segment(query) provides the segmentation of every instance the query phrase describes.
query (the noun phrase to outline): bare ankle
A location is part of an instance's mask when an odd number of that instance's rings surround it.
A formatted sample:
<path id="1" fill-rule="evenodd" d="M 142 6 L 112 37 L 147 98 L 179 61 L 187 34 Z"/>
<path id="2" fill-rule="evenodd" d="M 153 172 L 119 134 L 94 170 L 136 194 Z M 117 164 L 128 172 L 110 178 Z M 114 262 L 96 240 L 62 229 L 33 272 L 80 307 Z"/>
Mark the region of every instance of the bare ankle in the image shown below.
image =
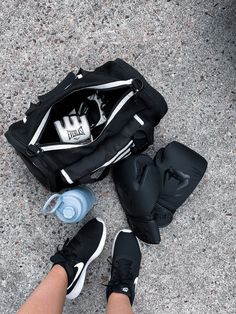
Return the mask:
<path id="1" fill-rule="evenodd" d="M 120 300 L 124 301 L 126 300 L 130 303 L 129 297 L 126 295 L 121 293 L 113 292 L 112 292 L 109 297 L 109 299 L 111 298 L 115 300 L 116 298 L 116 300 Z"/>

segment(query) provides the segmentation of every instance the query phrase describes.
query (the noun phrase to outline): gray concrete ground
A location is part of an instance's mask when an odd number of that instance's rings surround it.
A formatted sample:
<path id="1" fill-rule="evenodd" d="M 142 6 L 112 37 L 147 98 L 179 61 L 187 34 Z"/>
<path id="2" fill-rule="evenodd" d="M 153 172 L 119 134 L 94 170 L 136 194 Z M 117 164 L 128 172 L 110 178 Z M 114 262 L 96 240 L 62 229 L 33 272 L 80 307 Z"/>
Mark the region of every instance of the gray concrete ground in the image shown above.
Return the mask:
<path id="1" fill-rule="evenodd" d="M 169 106 L 169 111 L 155 131 L 155 143 L 147 152 L 152 156 L 162 146 L 173 140 L 181 141 L 206 157 L 209 163 L 208 171 L 198 188 L 176 214 L 173 223 L 162 231 L 162 243 L 156 247 L 142 243 L 142 268 L 134 308 L 138 314 L 235 313 L 235 179 L 235 123 L 235 44 L 235 1 L 156 0 L 111 1 L 107 0 L 56 1 L 8 0 L 0 3 L 0 48 L 1 83 L 0 94 L 1 122 L 1 171 L 0 178 L 1 188 L 0 215 L 1 225 L 0 274 L 1 278 L 0 313 L 14 313 L 51 267 L 49 260 L 57 245 L 76 232 L 81 225 L 95 215 L 101 216 L 108 226 L 108 237 L 104 251 L 89 269 L 84 289 L 79 299 L 66 302 L 64 313 L 104 313 L 105 303 L 104 284 L 108 281 L 109 269 L 106 259 L 110 256 L 112 241 L 116 232 L 127 225 L 123 212 L 117 198 L 111 178 L 105 180 L 92 186 L 99 202 L 82 224 L 65 226 L 52 217 L 45 218 L 39 213 L 39 209 L 50 194 L 30 174 L 3 136 L 9 125 L 22 117 L 30 102 L 36 99 L 37 95 L 49 90 L 69 72 L 78 68 L 93 69 L 106 61 L 121 57 L 140 70 L 165 97 Z"/>

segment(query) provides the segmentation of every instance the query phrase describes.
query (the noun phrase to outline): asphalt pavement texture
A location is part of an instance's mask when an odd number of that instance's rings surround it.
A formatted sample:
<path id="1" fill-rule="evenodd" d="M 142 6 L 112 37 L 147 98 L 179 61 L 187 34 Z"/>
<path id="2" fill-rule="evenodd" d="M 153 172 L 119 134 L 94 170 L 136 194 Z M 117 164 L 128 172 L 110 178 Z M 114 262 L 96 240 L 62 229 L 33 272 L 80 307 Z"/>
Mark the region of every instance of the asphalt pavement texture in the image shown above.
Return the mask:
<path id="1" fill-rule="evenodd" d="M 96 215 L 102 217 L 107 225 L 108 235 L 104 251 L 88 269 L 84 288 L 78 299 L 66 301 L 64 313 L 70 314 L 104 313 L 106 302 L 104 284 L 108 283 L 110 267 L 106 260 L 110 256 L 113 238 L 119 229 L 128 227 L 123 211 L 117 197 L 111 177 L 90 186 L 96 194 L 97 204 L 81 223 L 74 225 L 61 224 L 53 215 L 46 218 L 38 211 L 51 194 L 31 174 L 6 140 L 4 134 L 10 124 L 22 118 L 30 103 L 36 101 L 38 95 L 50 90 L 71 71 L 75 72 L 81 67 L 90 71 L 107 61 L 122 58 L 139 70 L 146 78 L 167 100 L 169 111 L 155 130 L 155 142 L 146 152 L 153 157 L 156 151 L 174 140 L 180 141 L 204 156 L 208 162 L 208 169 L 202 181 L 188 200 L 177 210 L 173 222 L 161 231 L 162 241 L 158 246 L 141 243 L 142 255 L 142 265 L 134 305 L 134 313 L 145 314 L 197 314 L 236 313 L 235 254 L 235 222 L 236 178 L 235 159 L 236 155 L 235 70 L 235 1 L 166 0 L 100 1 L 58 1 L 8 0 L 0 3 L 0 57 L 1 79 L 0 98 L 1 132 L 0 213 L 0 232 L 1 236 L 0 253 L 0 313 L 6 314 L 15 312 L 51 268 L 49 258 L 55 251 L 58 244 L 63 244 L 67 237 L 72 237 L 84 223 Z"/>

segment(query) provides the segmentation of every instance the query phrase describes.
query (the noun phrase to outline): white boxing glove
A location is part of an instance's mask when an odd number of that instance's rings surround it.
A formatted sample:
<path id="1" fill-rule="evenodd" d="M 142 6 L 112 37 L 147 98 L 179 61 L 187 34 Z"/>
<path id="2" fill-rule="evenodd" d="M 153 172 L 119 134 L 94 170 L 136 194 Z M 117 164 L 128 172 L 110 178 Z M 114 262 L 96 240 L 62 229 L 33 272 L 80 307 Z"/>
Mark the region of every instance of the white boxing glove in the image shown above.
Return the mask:
<path id="1" fill-rule="evenodd" d="M 55 127 L 57 132 L 60 139 L 63 143 L 80 143 L 85 141 L 91 138 L 91 132 L 89 124 L 87 119 L 85 115 L 79 116 L 73 115 L 75 116 L 65 116 L 61 119 L 64 121 L 55 121 L 54 124 Z"/>

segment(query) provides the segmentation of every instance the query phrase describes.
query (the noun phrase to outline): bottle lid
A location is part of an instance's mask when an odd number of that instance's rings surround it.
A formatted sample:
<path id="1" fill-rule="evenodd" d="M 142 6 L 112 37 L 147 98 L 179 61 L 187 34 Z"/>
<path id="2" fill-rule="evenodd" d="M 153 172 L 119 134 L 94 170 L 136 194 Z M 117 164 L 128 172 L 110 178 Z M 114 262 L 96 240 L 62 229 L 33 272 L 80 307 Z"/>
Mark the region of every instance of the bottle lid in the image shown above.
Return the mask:
<path id="1" fill-rule="evenodd" d="M 63 208 L 63 216 L 67 219 L 71 219 L 75 216 L 76 212 L 75 214 L 75 210 L 74 208 L 70 206 L 67 206 Z"/>

